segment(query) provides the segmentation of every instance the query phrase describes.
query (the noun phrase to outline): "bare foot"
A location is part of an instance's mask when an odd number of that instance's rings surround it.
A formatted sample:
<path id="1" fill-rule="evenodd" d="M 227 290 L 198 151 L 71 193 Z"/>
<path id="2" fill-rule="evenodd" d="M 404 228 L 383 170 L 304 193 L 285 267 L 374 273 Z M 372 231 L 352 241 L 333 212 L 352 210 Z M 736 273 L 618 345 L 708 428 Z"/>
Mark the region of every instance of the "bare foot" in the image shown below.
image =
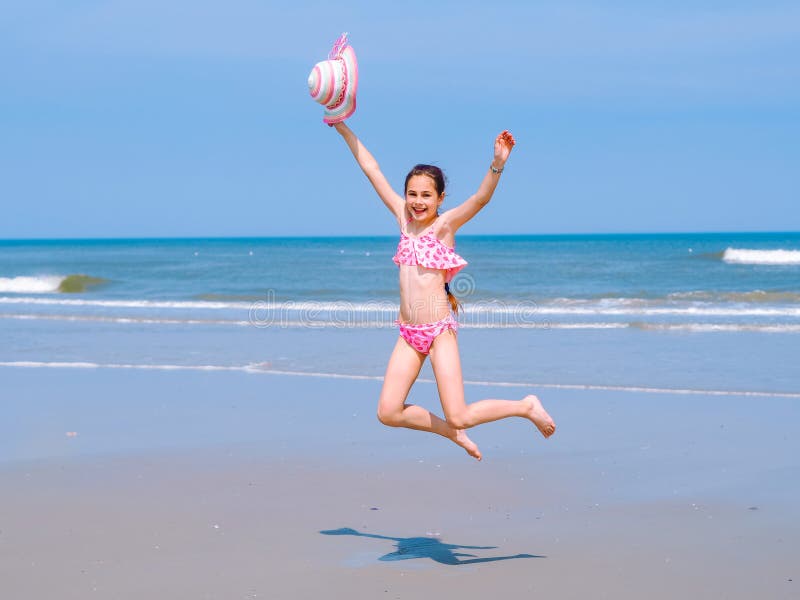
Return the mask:
<path id="1" fill-rule="evenodd" d="M 527 416 L 536 426 L 545 438 L 549 437 L 555 432 L 556 428 L 554 421 L 546 411 L 536 395 L 528 395 L 522 400 L 529 405 Z"/>
<path id="2" fill-rule="evenodd" d="M 465 430 L 456 430 L 455 443 L 457 444 L 466 450 L 468 454 L 480 461 L 482 457 L 482 455 L 476 444 L 470 440 Z"/>

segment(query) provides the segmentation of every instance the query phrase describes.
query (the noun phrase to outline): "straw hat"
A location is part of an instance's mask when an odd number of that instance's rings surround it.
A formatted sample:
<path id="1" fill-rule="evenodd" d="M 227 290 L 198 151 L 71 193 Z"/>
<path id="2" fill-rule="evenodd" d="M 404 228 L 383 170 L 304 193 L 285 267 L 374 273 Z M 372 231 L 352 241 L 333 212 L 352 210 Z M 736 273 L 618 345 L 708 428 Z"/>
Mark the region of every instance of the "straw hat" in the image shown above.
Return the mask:
<path id="1" fill-rule="evenodd" d="M 317 63 L 310 73 L 308 80 L 309 91 L 313 99 L 325 107 L 323 121 L 329 125 L 343 121 L 352 115 L 356 108 L 356 94 L 358 82 L 358 68 L 356 56 L 354 51 L 347 41 L 348 33 L 343 33 L 335 43 L 329 55 L 328 60 Z"/>

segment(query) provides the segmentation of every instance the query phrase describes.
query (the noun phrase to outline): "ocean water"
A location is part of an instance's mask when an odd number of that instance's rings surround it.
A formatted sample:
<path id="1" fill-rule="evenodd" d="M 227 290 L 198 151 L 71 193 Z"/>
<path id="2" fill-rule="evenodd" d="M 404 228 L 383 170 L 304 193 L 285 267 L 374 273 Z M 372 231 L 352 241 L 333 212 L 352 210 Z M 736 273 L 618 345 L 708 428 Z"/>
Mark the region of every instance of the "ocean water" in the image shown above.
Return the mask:
<path id="1" fill-rule="evenodd" d="M 527 386 L 600 387 L 623 390 L 638 389 L 800 395 L 800 233 L 517 236 L 459 236 L 457 251 L 470 262 L 450 285 L 463 304 L 459 337 L 467 381 Z M 191 368 L 333 374 L 351 377 L 380 377 L 397 334 L 394 328 L 398 307 L 397 267 L 391 261 L 398 240 L 386 237 L 346 238 L 71 240 L 0 241 L 0 366 L 100 368 Z"/>

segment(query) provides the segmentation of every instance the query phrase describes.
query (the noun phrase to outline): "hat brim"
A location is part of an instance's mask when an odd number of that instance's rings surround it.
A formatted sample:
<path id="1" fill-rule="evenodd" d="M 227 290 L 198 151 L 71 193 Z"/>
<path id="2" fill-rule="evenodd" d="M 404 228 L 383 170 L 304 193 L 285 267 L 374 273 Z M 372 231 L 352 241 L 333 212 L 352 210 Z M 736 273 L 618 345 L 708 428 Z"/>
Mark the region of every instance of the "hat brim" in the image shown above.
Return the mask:
<path id="1" fill-rule="evenodd" d="M 341 52 L 339 59 L 343 61 L 345 72 L 347 79 L 344 92 L 341 101 L 337 98 L 334 103 L 325 107 L 323 121 L 330 125 L 344 121 L 352 115 L 356 109 L 356 97 L 358 85 L 358 66 L 356 54 L 352 47 L 348 46 Z"/>

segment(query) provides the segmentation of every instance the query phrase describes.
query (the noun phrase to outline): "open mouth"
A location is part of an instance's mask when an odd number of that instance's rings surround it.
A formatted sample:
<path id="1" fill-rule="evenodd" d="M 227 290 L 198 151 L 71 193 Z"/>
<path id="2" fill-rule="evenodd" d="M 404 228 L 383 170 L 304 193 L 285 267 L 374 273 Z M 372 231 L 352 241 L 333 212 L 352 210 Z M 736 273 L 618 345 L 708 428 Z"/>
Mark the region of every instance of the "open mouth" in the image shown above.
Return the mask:
<path id="1" fill-rule="evenodd" d="M 426 208 L 418 208 L 412 207 L 412 212 L 416 215 L 420 215 L 426 212 Z"/>

